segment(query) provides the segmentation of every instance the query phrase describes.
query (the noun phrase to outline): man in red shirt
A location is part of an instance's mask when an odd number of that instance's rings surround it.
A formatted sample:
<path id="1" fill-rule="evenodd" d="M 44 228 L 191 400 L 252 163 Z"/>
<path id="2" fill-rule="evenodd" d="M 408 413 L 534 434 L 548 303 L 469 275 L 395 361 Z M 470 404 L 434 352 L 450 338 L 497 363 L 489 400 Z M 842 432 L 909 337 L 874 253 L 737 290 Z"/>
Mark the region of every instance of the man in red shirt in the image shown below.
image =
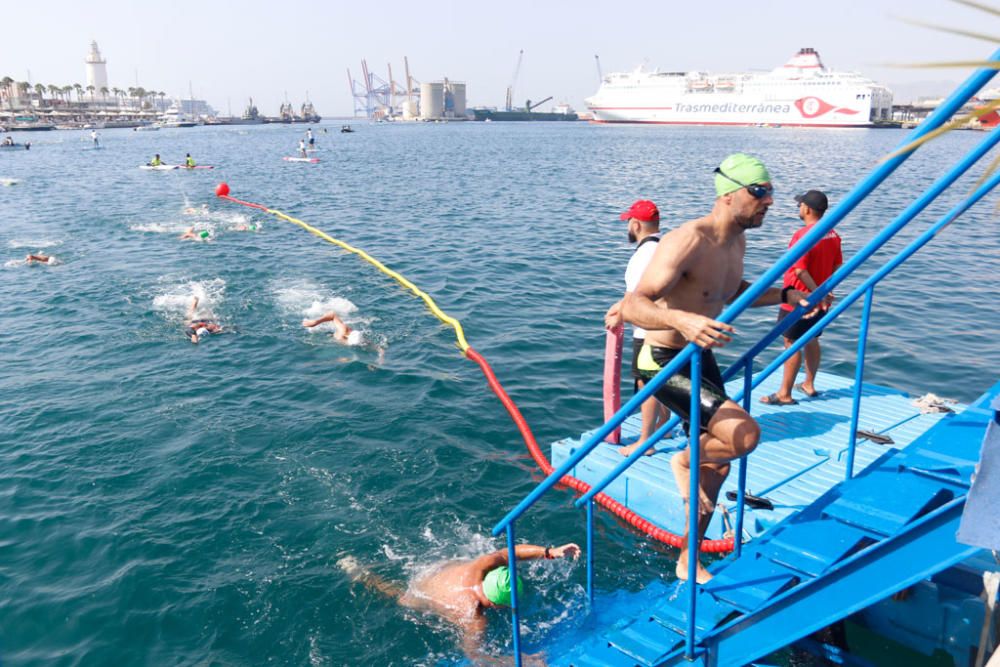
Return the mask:
<path id="1" fill-rule="evenodd" d="M 830 277 L 842 263 L 841 240 L 833 229 L 785 272 L 783 288 L 790 288 L 809 294 Z M 803 383 L 795 385 L 797 375 L 802 364 L 803 351 L 796 353 L 785 362 L 781 387 L 779 391 L 761 399 L 764 404 L 789 405 L 798 403 L 792 396 L 793 386 L 811 398 L 819 394 L 815 387 L 815 378 L 821 361 L 821 352 L 818 334 L 803 347 L 806 375 Z M 822 191 L 810 190 L 794 198 L 799 204 L 799 216 L 805 225 L 795 232 L 789 244 L 791 248 L 821 219 L 828 207 L 828 199 Z M 807 332 L 823 315 L 826 303 L 811 316 L 804 316 L 784 333 L 784 342 L 786 349 Z M 778 322 L 794 310 L 792 305 L 781 304 L 778 314 Z"/>

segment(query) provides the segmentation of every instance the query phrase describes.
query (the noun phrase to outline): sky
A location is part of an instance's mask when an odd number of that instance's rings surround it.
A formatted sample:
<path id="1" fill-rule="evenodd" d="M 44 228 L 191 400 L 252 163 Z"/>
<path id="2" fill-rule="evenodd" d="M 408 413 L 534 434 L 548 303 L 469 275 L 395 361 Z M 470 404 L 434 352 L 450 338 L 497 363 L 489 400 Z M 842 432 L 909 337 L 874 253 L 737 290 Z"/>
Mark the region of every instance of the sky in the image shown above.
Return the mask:
<path id="1" fill-rule="evenodd" d="M 347 71 L 360 82 L 362 58 L 378 76 L 388 80 L 387 63 L 398 80 L 403 79 L 403 57 L 407 55 L 412 76 L 422 82 L 447 79 L 466 82 L 468 105 L 502 106 L 522 48 L 525 54 L 515 84 L 514 103 L 554 96 L 553 103 L 565 101 L 580 111 L 599 83 L 596 54 L 603 72 L 630 70 L 641 64 L 669 71 L 723 71 L 768 70 L 785 62 L 801 47 L 817 48 L 827 68 L 858 71 L 892 88 L 897 104 L 923 96 L 944 96 L 969 74 L 965 69 L 896 69 L 889 64 L 988 58 L 996 45 L 908 24 L 909 19 L 1000 35 L 1000 18 L 948 0 L 775 0 L 691 2 L 633 0 L 619 5 L 613 0 L 490 1 L 460 0 L 351 2 L 300 0 L 287 9 L 274 0 L 253 0 L 186 3 L 47 0 L 41 8 L 25 2 L 6 2 L 0 46 L 0 75 L 35 83 L 86 86 L 84 59 L 94 39 L 108 63 L 109 87 L 140 86 L 175 96 L 205 99 L 221 113 L 239 115 L 251 95 L 262 113 L 275 116 L 285 96 L 297 108 L 308 96 L 322 116 L 351 115 L 354 108 Z"/>

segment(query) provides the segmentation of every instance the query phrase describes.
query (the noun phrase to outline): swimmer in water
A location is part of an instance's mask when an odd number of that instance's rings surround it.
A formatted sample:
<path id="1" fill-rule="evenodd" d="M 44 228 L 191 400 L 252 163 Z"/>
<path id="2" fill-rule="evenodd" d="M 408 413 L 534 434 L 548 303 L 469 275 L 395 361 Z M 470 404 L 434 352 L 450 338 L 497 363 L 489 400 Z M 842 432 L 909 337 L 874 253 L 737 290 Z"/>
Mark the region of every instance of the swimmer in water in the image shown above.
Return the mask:
<path id="1" fill-rule="evenodd" d="M 192 215 L 207 214 L 209 211 L 207 204 L 203 204 L 199 207 L 190 206 L 183 209 L 182 213 L 185 215 Z"/>
<path id="2" fill-rule="evenodd" d="M 179 238 L 181 240 L 207 240 L 210 235 L 206 229 L 199 232 L 195 232 L 195 228 L 192 226 L 187 229 Z"/>
<path id="3" fill-rule="evenodd" d="M 455 560 L 443 562 L 437 567 L 413 581 L 408 588 L 384 580 L 370 571 L 351 556 L 341 558 L 338 564 L 348 577 L 398 602 L 401 606 L 433 613 L 456 625 L 462 632 L 462 642 L 465 653 L 475 665 L 493 660 L 482 652 L 482 639 L 487 627 L 486 609 L 510 606 L 511 600 L 511 586 L 507 549 L 502 549 L 472 560 Z M 517 545 L 515 551 L 517 562 L 539 559 L 577 559 L 581 551 L 576 544 L 570 543 L 557 547 L 545 547 L 528 544 Z M 523 577 L 517 576 L 517 591 L 519 599 L 524 593 Z"/>
<path id="4" fill-rule="evenodd" d="M 54 257 L 41 254 L 28 254 L 25 258 L 25 263 L 30 264 L 37 262 L 38 263 L 51 264 L 55 261 Z"/>
<path id="5" fill-rule="evenodd" d="M 302 324 L 304 327 L 311 328 L 326 322 L 331 322 L 335 330 L 333 334 L 334 339 L 342 343 L 350 345 L 357 345 L 362 342 L 363 337 L 360 331 L 356 331 L 349 327 L 335 312 L 331 311 L 314 320 L 303 319 Z"/>
<path id="6" fill-rule="evenodd" d="M 187 319 L 186 333 L 193 344 L 197 344 L 202 336 L 210 334 L 217 334 L 222 332 L 222 327 L 218 324 L 209 319 L 200 318 L 196 318 L 199 297 L 194 296 L 188 310 L 186 319 Z"/>

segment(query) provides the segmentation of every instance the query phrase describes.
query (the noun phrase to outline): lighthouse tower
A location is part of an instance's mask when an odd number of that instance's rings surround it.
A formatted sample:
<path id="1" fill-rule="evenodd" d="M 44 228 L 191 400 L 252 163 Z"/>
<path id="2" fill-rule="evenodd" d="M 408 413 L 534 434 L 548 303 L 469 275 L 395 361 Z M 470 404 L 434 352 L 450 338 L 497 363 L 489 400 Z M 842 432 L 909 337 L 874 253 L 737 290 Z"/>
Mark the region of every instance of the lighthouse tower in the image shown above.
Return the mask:
<path id="1" fill-rule="evenodd" d="M 86 74 L 87 86 L 93 86 L 95 90 L 99 92 L 103 88 L 108 88 L 108 83 L 106 65 L 106 61 L 102 58 L 96 41 L 92 41 L 90 51 L 85 60 L 86 66 Z"/>

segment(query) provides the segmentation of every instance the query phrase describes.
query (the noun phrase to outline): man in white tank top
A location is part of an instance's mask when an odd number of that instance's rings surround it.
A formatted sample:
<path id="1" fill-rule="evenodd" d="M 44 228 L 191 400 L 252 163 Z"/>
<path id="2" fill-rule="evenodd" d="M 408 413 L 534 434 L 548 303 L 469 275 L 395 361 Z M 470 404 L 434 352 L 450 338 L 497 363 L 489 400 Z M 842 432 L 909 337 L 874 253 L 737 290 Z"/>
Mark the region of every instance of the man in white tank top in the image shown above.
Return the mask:
<path id="1" fill-rule="evenodd" d="M 655 204 L 648 200 L 638 200 L 619 217 L 627 222 L 629 242 L 638 243 L 637 249 L 629 260 L 625 274 L 626 293 L 633 292 L 655 251 L 659 240 L 659 211 Z M 642 424 L 639 438 L 631 445 L 618 448 L 622 456 L 629 456 L 647 440 L 659 426 L 663 424 L 669 416 L 669 411 L 655 398 L 651 397 L 641 407 Z M 644 385 L 644 381 L 639 375 L 636 361 L 638 352 L 642 347 L 646 333 L 644 329 L 633 325 L 633 344 L 631 369 L 636 391 Z M 610 330 L 623 324 L 621 313 L 621 300 L 610 307 L 605 316 L 606 329 Z M 654 449 L 650 448 L 646 455 L 651 455 Z"/>

